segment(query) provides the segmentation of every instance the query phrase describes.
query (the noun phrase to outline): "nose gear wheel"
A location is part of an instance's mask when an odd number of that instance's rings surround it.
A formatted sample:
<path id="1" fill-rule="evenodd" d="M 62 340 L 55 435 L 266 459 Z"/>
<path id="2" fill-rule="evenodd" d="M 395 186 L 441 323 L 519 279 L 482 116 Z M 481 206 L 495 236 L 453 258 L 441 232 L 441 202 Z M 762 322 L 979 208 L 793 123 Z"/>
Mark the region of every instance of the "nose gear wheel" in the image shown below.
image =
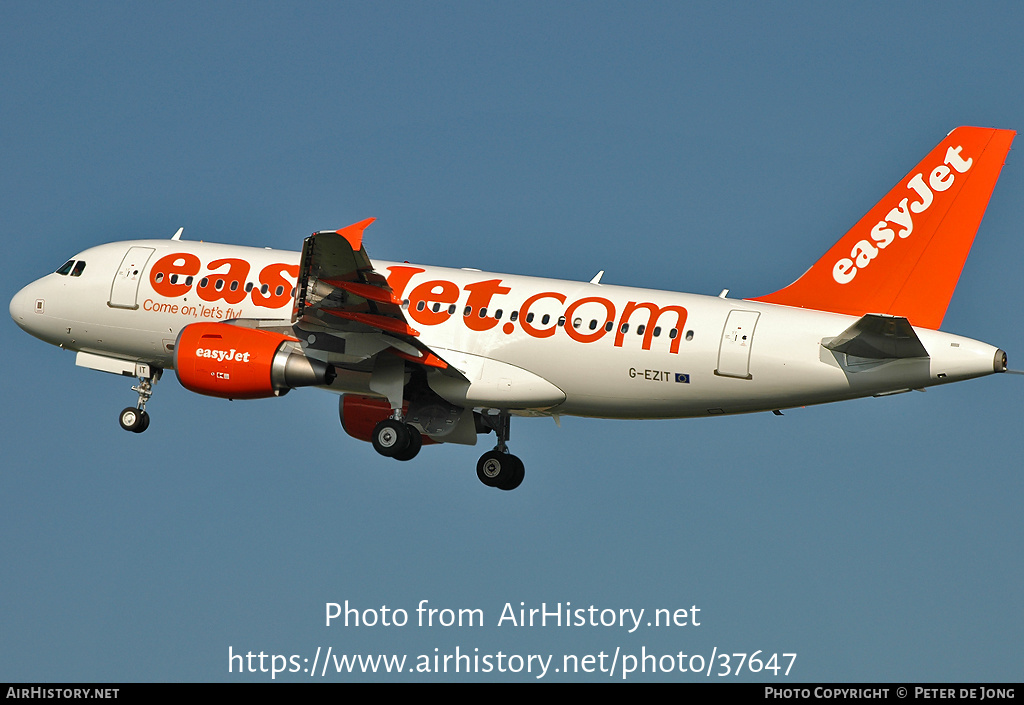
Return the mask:
<path id="1" fill-rule="evenodd" d="M 140 383 L 132 387 L 132 391 L 138 392 L 138 401 L 136 407 L 128 407 L 122 410 L 119 417 L 119 424 L 124 430 L 142 434 L 150 425 L 150 416 L 145 409 L 147 401 L 151 398 L 154 386 L 161 376 L 162 372 L 161 368 L 151 368 L 147 365 L 137 365 L 137 371 L 141 368 L 146 370 L 149 374 L 138 378 Z"/>

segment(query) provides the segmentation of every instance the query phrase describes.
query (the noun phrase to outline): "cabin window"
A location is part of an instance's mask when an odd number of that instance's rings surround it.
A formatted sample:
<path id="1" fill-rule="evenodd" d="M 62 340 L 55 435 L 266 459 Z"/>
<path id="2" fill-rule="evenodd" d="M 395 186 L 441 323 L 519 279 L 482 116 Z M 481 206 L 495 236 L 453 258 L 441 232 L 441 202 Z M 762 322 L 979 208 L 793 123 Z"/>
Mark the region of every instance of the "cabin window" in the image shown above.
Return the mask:
<path id="1" fill-rule="evenodd" d="M 432 310 L 434 313 L 438 313 L 440 309 L 440 303 L 434 303 Z"/>
<path id="2" fill-rule="evenodd" d="M 280 285 L 275 289 L 275 295 L 278 296 L 282 295 L 284 291 L 284 287 Z"/>
<path id="3" fill-rule="evenodd" d="M 612 321 L 608 321 L 605 325 L 605 330 L 606 332 L 610 332 L 612 331 L 614 327 L 614 323 Z"/>
<path id="4" fill-rule="evenodd" d="M 425 310 L 426 306 L 425 301 L 422 301 L 422 300 L 417 303 L 416 308 L 417 311 L 421 311 Z"/>
<path id="5" fill-rule="evenodd" d="M 685 337 L 687 341 L 691 341 L 693 339 L 694 333 L 692 330 L 688 330 L 686 333 Z"/>
<path id="6" fill-rule="evenodd" d="M 510 317 L 510 321 L 515 322 L 518 318 L 518 314 L 519 314 L 518 310 L 514 310 L 511 314 Z"/>

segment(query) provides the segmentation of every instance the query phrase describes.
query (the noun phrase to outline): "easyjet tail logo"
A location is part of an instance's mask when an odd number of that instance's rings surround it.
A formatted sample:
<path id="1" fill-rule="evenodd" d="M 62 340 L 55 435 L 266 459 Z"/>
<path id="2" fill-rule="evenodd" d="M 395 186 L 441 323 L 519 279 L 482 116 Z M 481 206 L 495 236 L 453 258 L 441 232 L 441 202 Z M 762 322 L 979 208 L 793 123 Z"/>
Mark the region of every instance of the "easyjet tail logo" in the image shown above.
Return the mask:
<path id="1" fill-rule="evenodd" d="M 915 174 L 906 185 L 911 194 L 905 198 L 871 229 L 870 239 L 861 239 L 852 247 L 849 257 L 842 258 L 835 262 L 832 272 L 833 279 L 840 284 L 848 284 L 854 279 L 858 271 L 866 268 L 888 247 L 899 239 L 905 239 L 911 236 L 914 230 L 914 215 L 926 212 L 933 205 L 938 195 L 953 187 L 957 175 L 967 172 L 973 164 L 973 158 L 964 159 L 960 154 L 962 146 L 948 147 L 943 162 L 931 170 L 926 180 L 923 172 Z"/>

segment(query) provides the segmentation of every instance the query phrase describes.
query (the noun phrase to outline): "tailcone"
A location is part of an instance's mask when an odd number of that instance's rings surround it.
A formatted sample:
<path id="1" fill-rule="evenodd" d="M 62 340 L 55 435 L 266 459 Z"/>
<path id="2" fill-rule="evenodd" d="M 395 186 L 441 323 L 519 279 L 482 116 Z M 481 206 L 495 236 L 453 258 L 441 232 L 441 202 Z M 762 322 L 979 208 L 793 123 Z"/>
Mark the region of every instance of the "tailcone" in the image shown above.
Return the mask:
<path id="1" fill-rule="evenodd" d="M 993 363 L 994 372 L 1001 373 L 1008 371 L 1007 362 L 1007 354 L 1001 349 L 997 349 L 994 358 Z"/>

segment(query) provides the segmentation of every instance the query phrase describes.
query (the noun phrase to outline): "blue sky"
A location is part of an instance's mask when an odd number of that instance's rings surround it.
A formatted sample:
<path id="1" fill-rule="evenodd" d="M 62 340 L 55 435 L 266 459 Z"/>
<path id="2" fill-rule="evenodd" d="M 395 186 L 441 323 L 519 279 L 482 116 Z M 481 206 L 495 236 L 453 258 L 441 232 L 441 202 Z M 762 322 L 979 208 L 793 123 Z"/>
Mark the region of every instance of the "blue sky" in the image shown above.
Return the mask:
<path id="1" fill-rule="evenodd" d="M 430 447 L 400 468 L 339 428 L 335 396 L 302 389 L 276 400 L 231 402 L 192 395 L 166 375 L 149 407 L 154 423 L 142 436 L 122 432 L 116 414 L 135 399 L 127 380 L 75 367 L 73 356 L 29 337 L 11 322 L 2 327 L 5 467 L 0 474 L 0 681 L 265 681 L 270 674 L 228 673 L 228 649 L 313 658 L 318 646 L 339 653 L 428 654 L 612 654 L 798 653 L 790 676 L 743 675 L 774 681 L 1018 681 L 1022 671 L 1021 377 L 998 376 L 912 394 L 769 414 L 685 421 L 515 420 L 511 448 L 527 463 L 526 481 L 512 494 L 487 490 L 472 472 L 482 447 Z M 186 238 L 297 250 L 306 234 L 376 216 L 365 242 L 374 257 L 584 280 L 604 268 L 606 283 L 745 297 L 774 291 L 796 278 L 957 124 L 1024 127 L 1020 6 L 1011 3 L 705 4 L 675 3 L 104 3 L 5 3 L 0 10 L 0 232 L 6 245 L 0 265 L 5 296 L 96 243 L 185 232 Z M 1024 164 L 1012 150 L 942 328 L 1005 348 L 1012 367 L 1024 368 L 1024 335 L 1020 323 Z M 522 603 L 615 609 L 700 608 L 701 626 L 664 628 L 496 626 L 503 606 Z M 325 602 L 345 602 L 364 608 L 474 608 L 486 615 L 484 627 L 325 627 Z M 524 673 L 376 675 L 377 680 L 533 680 Z M 345 681 L 357 676 L 297 673 L 277 679 Z M 631 680 L 710 678 L 675 672 Z M 609 680 L 597 672 L 573 680 Z"/>

